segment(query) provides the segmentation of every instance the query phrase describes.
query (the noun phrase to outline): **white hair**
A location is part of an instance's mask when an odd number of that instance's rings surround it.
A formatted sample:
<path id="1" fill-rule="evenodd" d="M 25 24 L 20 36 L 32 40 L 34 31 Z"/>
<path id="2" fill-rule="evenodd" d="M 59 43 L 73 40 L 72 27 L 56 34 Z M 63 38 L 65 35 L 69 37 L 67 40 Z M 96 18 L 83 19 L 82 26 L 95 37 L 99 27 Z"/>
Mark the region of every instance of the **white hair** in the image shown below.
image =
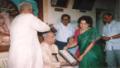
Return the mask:
<path id="1" fill-rule="evenodd" d="M 29 2 L 24 2 L 20 3 L 18 7 L 19 11 L 25 9 L 32 9 L 32 4 Z"/>
<path id="2" fill-rule="evenodd" d="M 49 32 L 47 32 L 43 34 L 43 37 L 47 37 Z"/>
<path id="3" fill-rule="evenodd" d="M 54 34 L 52 31 L 48 31 L 48 32 L 43 33 L 43 37 L 47 37 L 49 33 L 53 33 Z"/>

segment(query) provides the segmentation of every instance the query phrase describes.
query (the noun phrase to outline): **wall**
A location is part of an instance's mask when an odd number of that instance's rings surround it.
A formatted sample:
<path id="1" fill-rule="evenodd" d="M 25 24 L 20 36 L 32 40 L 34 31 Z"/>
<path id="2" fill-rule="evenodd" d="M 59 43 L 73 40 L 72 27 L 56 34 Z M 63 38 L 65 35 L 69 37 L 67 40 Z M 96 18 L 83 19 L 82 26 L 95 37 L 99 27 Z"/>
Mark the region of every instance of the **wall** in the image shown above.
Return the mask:
<path id="1" fill-rule="evenodd" d="M 120 0 L 116 0 L 116 2 L 115 7 L 116 5 L 115 10 L 115 19 L 119 21 L 120 21 Z"/>
<path id="2" fill-rule="evenodd" d="M 43 0 L 43 6 L 44 6 L 43 11 L 44 15 L 43 13 L 44 17 L 43 15 L 44 18 L 44 21 L 50 24 L 56 23 L 60 21 L 60 18 L 62 14 L 66 13 L 70 15 L 73 22 L 76 22 L 79 17 L 83 15 L 89 15 L 93 18 L 94 22 L 94 26 L 96 25 L 95 21 L 96 23 L 95 19 L 96 21 L 96 8 L 103 9 L 113 10 L 114 8 L 114 4 L 115 6 L 114 0 L 96 0 L 92 11 L 82 12 L 81 12 L 78 10 L 72 9 L 73 4 L 74 2 L 73 1 L 75 0 L 69 0 L 69 3 L 67 8 L 63 8 L 64 12 L 59 12 L 54 10 L 55 8 L 56 7 L 52 7 L 50 3 L 51 0 Z"/>
<path id="3" fill-rule="evenodd" d="M 79 17 L 83 15 L 89 15 L 93 17 L 94 19 L 94 23 L 95 21 L 95 11 L 93 10 L 94 11 L 81 12 L 78 10 L 72 9 L 73 1 L 75 0 L 69 0 L 68 7 L 67 8 L 63 8 L 64 12 L 59 12 L 54 10 L 55 8 L 56 7 L 52 7 L 50 3 L 50 0 L 43 0 L 44 8 L 43 9 L 44 17 L 44 21 L 50 24 L 56 23 L 60 21 L 60 19 L 61 15 L 65 13 L 70 15 L 71 16 L 72 22 L 76 22 Z"/>
<path id="4" fill-rule="evenodd" d="M 103 27 L 105 25 L 103 24 L 103 13 L 107 12 L 108 11 L 114 13 L 116 2 L 115 0 L 96 0 L 93 8 L 94 8 L 94 10 L 96 10 L 96 13 L 97 15 L 96 15 L 96 27 L 99 32 L 102 33 Z M 97 10 L 96 9 L 97 9 Z"/>
<path id="5" fill-rule="evenodd" d="M 94 8 L 105 9 L 109 10 L 113 10 L 115 7 L 116 2 L 115 4 L 116 1 L 114 0 L 96 0 L 94 6 Z"/>

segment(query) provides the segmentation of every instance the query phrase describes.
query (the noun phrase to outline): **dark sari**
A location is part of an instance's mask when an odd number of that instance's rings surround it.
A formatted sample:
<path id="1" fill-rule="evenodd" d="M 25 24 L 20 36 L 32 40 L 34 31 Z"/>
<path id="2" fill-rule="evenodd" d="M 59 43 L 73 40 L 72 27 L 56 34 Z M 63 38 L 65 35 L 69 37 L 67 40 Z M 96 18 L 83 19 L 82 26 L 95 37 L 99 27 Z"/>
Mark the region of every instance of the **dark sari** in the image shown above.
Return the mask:
<path id="1" fill-rule="evenodd" d="M 103 68 L 104 64 L 104 56 L 103 49 L 102 45 L 99 45 L 95 44 L 87 54 L 83 57 L 82 61 L 80 61 L 79 66 L 79 68 Z M 80 54 L 82 54 L 86 49 L 89 45 L 91 43 L 96 39 L 100 37 L 100 36 L 97 31 L 96 29 L 92 28 L 89 29 L 85 32 L 84 33 L 79 35 L 78 38 L 78 45 L 80 49 Z"/>

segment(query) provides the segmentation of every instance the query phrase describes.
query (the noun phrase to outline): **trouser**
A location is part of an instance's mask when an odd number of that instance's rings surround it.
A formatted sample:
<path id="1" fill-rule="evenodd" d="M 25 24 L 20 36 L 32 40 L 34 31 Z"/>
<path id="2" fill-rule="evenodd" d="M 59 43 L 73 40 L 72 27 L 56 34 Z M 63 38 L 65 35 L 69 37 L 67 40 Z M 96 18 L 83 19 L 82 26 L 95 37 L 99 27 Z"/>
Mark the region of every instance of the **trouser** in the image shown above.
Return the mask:
<path id="1" fill-rule="evenodd" d="M 67 44 L 67 42 L 56 41 L 55 43 L 58 47 L 59 50 L 62 50 Z"/>
<path id="2" fill-rule="evenodd" d="M 109 68 L 120 68 L 120 50 L 107 50 L 106 53 L 106 60 L 108 67 Z"/>

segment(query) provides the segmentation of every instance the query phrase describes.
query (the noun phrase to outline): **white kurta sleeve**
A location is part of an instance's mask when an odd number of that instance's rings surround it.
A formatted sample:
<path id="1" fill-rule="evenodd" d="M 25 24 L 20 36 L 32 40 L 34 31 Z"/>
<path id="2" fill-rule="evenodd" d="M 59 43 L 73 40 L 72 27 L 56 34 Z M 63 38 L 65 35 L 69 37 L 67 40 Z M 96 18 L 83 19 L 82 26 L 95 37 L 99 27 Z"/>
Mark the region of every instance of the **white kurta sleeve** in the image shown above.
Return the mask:
<path id="1" fill-rule="evenodd" d="M 46 23 L 42 22 L 39 18 L 35 17 L 31 23 L 33 24 L 31 25 L 32 27 L 33 28 L 38 31 L 41 32 L 49 31 L 50 29 L 50 28 Z"/>

